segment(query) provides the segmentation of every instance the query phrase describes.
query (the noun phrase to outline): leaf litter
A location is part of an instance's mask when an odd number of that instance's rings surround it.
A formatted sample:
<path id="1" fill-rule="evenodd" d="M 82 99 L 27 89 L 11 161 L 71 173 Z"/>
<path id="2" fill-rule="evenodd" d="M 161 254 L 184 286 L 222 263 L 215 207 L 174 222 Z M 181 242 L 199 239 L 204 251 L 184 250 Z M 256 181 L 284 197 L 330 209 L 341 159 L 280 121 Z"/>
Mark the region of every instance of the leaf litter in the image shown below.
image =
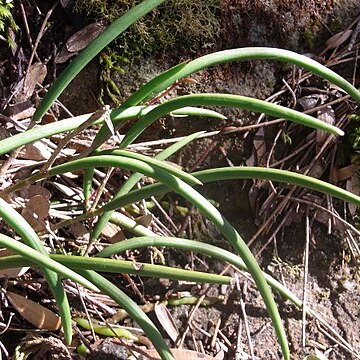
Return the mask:
<path id="1" fill-rule="evenodd" d="M 356 166 L 347 165 L 339 169 L 334 157 L 334 149 L 340 146 L 336 139 L 320 132 L 309 134 L 305 132 L 300 134 L 297 127 L 280 123 L 277 127 L 275 133 L 266 126 L 258 128 L 252 143 L 252 155 L 247 161 L 247 165 L 275 166 L 315 175 L 320 178 L 331 177 L 339 182 L 346 181 L 346 187 L 358 190 L 356 183 Z M 326 226 L 332 232 L 342 224 L 347 231 L 354 231 L 343 216 L 329 200 L 297 188 L 292 189 L 274 184 L 269 185 L 264 182 L 255 182 L 249 192 L 250 202 L 260 228 L 250 242 L 264 235 L 274 243 L 281 236 L 285 227 L 292 226 L 304 216 L 307 207 L 314 212 L 314 220 Z M 43 233 L 56 216 L 66 218 L 79 214 L 77 207 L 82 203 L 80 175 L 57 178 L 55 185 L 45 181 L 42 186 L 29 187 L 14 195 L 14 202 L 24 216 L 39 233 Z M 306 73 L 294 70 L 286 80 L 294 94 L 285 86 L 280 91 L 271 101 L 287 105 L 296 99 L 295 107 L 316 116 L 323 121 L 345 128 L 350 125 L 346 115 L 354 109 L 354 105 L 337 89 L 317 82 Z M 155 309 L 155 314 L 173 342 L 179 335 L 178 325 L 179 319 L 174 316 L 178 310 L 168 311 L 164 304 L 154 305 L 160 295 L 164 297 L 179 296 L 181 287 L 189 285 L 162 282 L 154 283 L 133 277 L 122 278 L 120 274 L 114 280 L 143 300 L 148 308 Z M 203 313 L 190 323 L 192 342 L 207 346 L 212 340 L 212 332 L 216 333 L 214 356 L 183 349 L 174 349 L 175 359 L 213 359 L 216 354 L 231 353 L 232 339 L 236 338 L 238 329 L 227 329 L 234 325 L 225 325 L 216 331 L 217 325 L 211 320 L 219 315 L 199 320 Z M 41 85 L 46 77 L 48 66 L 39 61 L 30 66 L 26 77 L 21 78 L 16 87 L 16 94 L 7 111 L 12 120 L 25 120 L 32 116 L 33 101 L 42 91 Z M 7 291 L 9 301 L 21 316 L 40 329 L 58 329 L 58 317 L 54 312 L 14 292 Z M 326 42 L 327 51 L 332 50 L 327 65 L 332 67 L 345 58 L 351 64 L 356 52 L 346 53 L 349 42 L 353 40 L 354 29 L 347 29 L 335 35 Z M 56 233 L 68 251 L 78 251 L 87 243 L 92 225 L 91 221 L 74 224 L 67 230 Z M 86 300 L 86 305 L 92 313 L 101 318 L 118 310 L 116 305 L 107 297 L 75 289 L 74 296 L 78 301 L 81 293 Z M 47 160 L 61 142 L 61 138 L 54 138 L 49 143 L 37 142 L 26 147 L 18 154 L 18 158 L 39 162 Z M 97 32 L 102 30 L 100 24 L 91 24 L 72 35 L 65 43 L 66 51 L 72 55 L 86 45 Z M 140 204 L 141 217 L 127 209 L 123 210 L 138 222 L 162 234 L 173 234 L 170 226 L 157 223 L 144 204 Z M 50 349 L 61 347 L 59 339 L 51 336 L 45 339 L 40 338 L 28 339 L 27 344 L 32 344 L 33 351 L 43 355 Z M 71 155 L 81 152 L 91 144 L 93 134 L 85 132 L 84 138 L 77 136 L 68 143 L 61 156 L 72 147 Z M 187 209 L 181 218 L 184 225 L 181 230 L 192 232 L 207 230 L 205 237 L 217 238 L 218 236 L 203 219 L 199 218 L 200 226 L 189 229 L 183 220 L 196 215 L 192 209 Z M 116 242 L 126 238 L 126 230 L 109 223 L 102 241 Z M 134 260 L 134 267 L 142 259 L 149 258 L 155 260 L 151 251 L 133 251 L 125 256 Z M 125 172 L 116 172 L 106 187 L 110 193 L 119 183 L 118 178 L 129 175 Z M 196 262 L 205 268 L 209 265 L 201 258 L 192 254 L 186 265 L 192 269 Z M 17 269 L 18 276 L 25 271 L 27 280 L 37 282 L 36 272 L 26 269 Z M 161 206 L 173 217 L 178 205 L 175 200 L 174 204 L 161 202 Z M 20 291 L 27 288 L 11 280 L 12 274 L 8 273 L 9 285 Z M 20 163 L 15 159 L 11 165 L 9 181 L 18 180 L 12 172 Z M 233 127 L 221 132 L 221 136 L 242 131 Z M 98 172 L 94 187 L 100 186 L 104 175 Z M 233 162 L 224 148 L 222 153 L 230 167 Z M 156 356 L 153 350 L 143 347 L 142 352 L 150 356 Z M 12 133 L 19 131 L 20 127 L 6 123 Z M 84 314 L 84 308 L 74 303 L 74 311 Z M 268 244 L 262 248 L 256 247 L 259 257 L 267 248 Z M 192 293 L 203 291 L 190 283 Z M 239 306 L 237 302 L 230 298 L 228 306 Z M 89 343 L 93 340 L 90 334 L 83 333 Z M 179 316 L 187 319 L 189 314 L 187 310 Z M 109 196 L 105 194 L 100 201 L 107 201 Z M 49 234 L 43 239 L 52 242 Z M 35 163 L 28 163 L 31 171 Z M 56 120 L 56 114 L 51 114 L 52 120 Z M 292 271 L 280 262 L 282 268 Z M 356 209 L 347 208 L 352 214 Z M 60 51 L 54 61 L 60 63 L 58 56 Z M 278 210 L 274 214 L 274 203 Z M 125 315 L 120 320 L 127 321 Z M 125 344 L 130 348 L 135 344 Z M 248 355 L 243 351 L 243 359 Z M 358 44 L 355 39 L 354 50 Z M 345 344 L 339 339 L 340 346 Z M 27 313 L 34 313 L 33 318 Z M 68 349 L 61 349 L 65 354 Z M 266 320 L 262 326 L 267 327 Z M 254 304 L 259 301 L 255 297 Z M 134 325 L 129 321 L 126 325 Z M 205 330 L 201 326 L 206 323 Z"/>

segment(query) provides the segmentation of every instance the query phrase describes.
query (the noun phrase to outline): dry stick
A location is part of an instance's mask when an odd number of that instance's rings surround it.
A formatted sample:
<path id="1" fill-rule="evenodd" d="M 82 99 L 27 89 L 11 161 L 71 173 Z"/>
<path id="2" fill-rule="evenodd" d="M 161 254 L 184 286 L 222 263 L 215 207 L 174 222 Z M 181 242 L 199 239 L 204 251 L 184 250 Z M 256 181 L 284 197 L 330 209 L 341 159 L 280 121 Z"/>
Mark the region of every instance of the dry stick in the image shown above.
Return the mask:
<path id="1" fill-rule="evenodd" d="M 232 347 L 232 343 L 230 341 L 220 329 L 219 328 L 219 332 L 218 332 L 220 336 L 224 341 L 226 346 L 228 346 L 230 348 Z"/>
<path id="2" fill-rule="evenodd" d="M 303 289 L 303 296 L 302 303 L 303 301 L 302 312 L 302 347 L 304 348 L 306 345 L 306 324 L 307 322 L 306 317 L 307 313 L 306 309 L 307 299 L 307 288 L 308 274 L 309 254 L 310 234 L 310 230 L 309 211 L 307 207 L 306 219 L 306 223 L 305 227 L 306 231 L 306 237 L 304 255 L 304 266 Z"/>
<path id="3" fill-rule="evenodd" d="M 217 337 L 219 332 L 219 330 L 221 323 L 221 316 L 217 321 L 215 325 L 214 333 L 213 334 L 210 345 L 211 348 L 214 349 L 217 341 Z"/>
<path id="4" fill-rule="evenodd" d="M 200 156 L 189 170 L 190 173 L 194 171 L 197 167 L 205 161 L 205 160 L 215 148 L 218 142 L 216 138 L 211 141 L 211 142 L 206 148 Z M 220 135 L 221 131 L 220 131 L 218 135 Z"/>
<path id="5" fill-rule="evenodd" d="M 345 236 L 345 240 L 349 248 L 351 254 L 353 258 L 357 264 L 358 266 L 359 262 L 359 250 L 358 253 L 358 257 L 356 254 L 353 248 L 353 247 L 352 243 L 357 245 L 355 240 L 352 235 L 350 231 L 347 228 L 346 232 L 347 236 Z M 358 248 L 357 249 L 358 251 Z"/>
<path id="6" fill-rule="evenodd" d="M 15 314 L 11 312 L 9 315 L 9 319 L 8 320 L 6 325 L 5 323 L 4 330 L 3 328 L 0 332 L 0 335 L 2 335 L 6 332 L 7 332 L 10 327 L 12 320 L 12 319 Z"/>
<path id="7" fill-rule="evenodd" d="M 149 101 L 148 100 L 147 105 L 151 105 L 155 104 L 160 101 L 160 100 L 166 96 L 173 90 L 180 85 L 184 83 L 193 83 L 191 84 L 197 83 L 197 81 L 189 77 L 186 77 L 188 78 L 181 79 L 177 81 L 170 86 L 160 94 Z"/>
<path id="8" fill-rule="evenodd" d="M 352 50 L 353 46 L 354 46 L 358 35 L 360 31 L 360 17 L 358 17 L 357 22 L 356 28 L 354 30 L 352 34 L 352 35 L 348 48 L 349 51 Z"/>
<path id="9" fill-rule="evenodd" d="M 305 144 L 300 147 L 284 158 L 274 163 L 270 164 L 269 168 L 277 167 L 278 166 L 297 155 L 307 148 L 314 145 L 312 141 L 307 141 Z M 309 150 L 310 152 L 310 149 Z"/>
<path id="10" fill-rule="evenodd" d="M 328 195 L 325 196 L 325 197 L 327 205 L 328 210 L 331 211 L 332 207 L 333 209 L 332 204 L 331 197 Z M 332 221 L 333 221 L 332 217 L 329 217 L 328 222 L 328 226 L 327 233 L 330 234 L 332 233 Z"/>
<path id="11" fill-rule="evenodd" d="M 354 63 L 354 67 L 352 81 L 352 83 L 355 87 L 356 77 L 357 70 L 358 56 L 358 48 L 356 48 L 356 51 Z M 359 26 L 360 24 L 360 20 L 358 24 Z"/>
<path id="12" fill-rule="evenodd" d="M 93 294 L 85 292 L 84 289 L 80 289 L 71 285 L 72 284 L 66 283 L 65 282 L 64 286 L 67 291 L 75 295 L 78 295 L 78 292 L 81 291 L 82 297 L 88 301 L 89 302 L 93 304 L 97 307 L 101 308 L 103 312 L 107 313 L 108 315 L 112 315 L 116 314 L 116 310 L 107 305 L 102 301 L 100 297 L 99 301 L 96 296 Z"/>
<path id="13" fill-rule="evenodd" d="M 243 295 L 244 294 L 245 297 L 246 295 L 247 288 L 247 284 L 245 281 L 243 290 L 243 294 L 242 293 L 241 288 L 239 281 L 239 277 L 237 273 L 235 275 L 236 282 L 236 286 L 239 296 L 240 303 L 240 307 L 244 322 L 245 327 L 245 331 L 249 348 L 250 352 L 251 358 L 253 360 L 255 359 L 254 352 L 254 350 L 251 338 L 249 324 L 246 312 L 245 305 L 242 294 Z"/>
<path id="14" fill-rule="evenodd" d="M 355 351 L 350 343 L 349 343 L 339 334 L 334 329 L 324 318 L 320 313 L 318 313 L 310 308 L 307 308 L 307 313 L 315 319 L 317 320 L 319 329 L 332 339 L 333 341 L 337 343 L 343 348 L 347 351 L 354 355 L 359 359 L 360 359 L 360 357 Z M 254 284 L 254 282 L 251 276 L 251 275 L 241 271 L 237 268 L 232 265 L 231 266 L 234 270 L 238 272 L 247 279 Z M 321 328 L 319 324 L 320 324 L 326 328 L 329 332 L 333 334 L 333 336 L 329 335 L 325 330 Z"/>
<path id="15" fill-rule="evenodd" d="M 176 233 L 178 230 L 177 226 L 176 225 L 168 214 L 161 205 L 156 199 L 155 197 L 151 197 L 151 199 L 155 205 L 164 216 L 171 226 Z"/>
<path id="16" fill-rule="evenodd" d="M 283 131 L 283 129 L 280 129 L 277 133 L 275 137 L 271 148 L 267 157 L 266 163 L 266 167 L 269 168 L 270 166 L 270 160 L 277 144 L 277 142 L 279 138 Z M 274 186 L 272 181 L 269 181 L 269 184 L 274 194 L 277 194 L 277 192 Z"/>
<path id="17" fill-rule="evenodd" d="M 42 24 L 37 37 L 29 60 L 28 65 L 26 72 L 25 78 L 28 76 L 30 68 L 32 64 L 33 59 L 41 39 L 43 36 L 46 30 L 45 28 L 50 17 L 52 13 L 59 3 L 59 0 L 55 2 L 55 3 L 47 13 Z M 40 61 L 40 60 L 37 55 L 37 60 Z"/>
<path id="18" fill-rule="evenodd" d="M 183 344 L 186 336 L 188 332 L 192 325 L 192 320 L 197 310 L 203 301 L 210 290 L 212 286 L 209 286 L 203 293 L 198 300 L 196 304 L 191 311 L 186 323 L 186 327 L 181 339 L 178 339 L 176 343 L 178 347 L 182 347 Z M 230 267 L 231 266 L 227 266 L 223 271 L 221 271 L 220 275 L 222 275 L 226 273 Z M 208 337 L 211 337 L 210 333 Z"/>
<path id="19" fill-rule="evenodd" d="M 96 341 L 97 337 L 95 332 L 94 329 L 89 312 L 84 300 L 82 293 L 80 290 L 79 285 L 76 283 L 75 285 L 77 289 L 78 295 L 80 299 L 80 301 L 85 312 L 86 317 L 88 321 L 90 328 L 92 337 L 93 337 L 94 342 Z"/>
<path id="20" fill-rule="evenodd" d="M 265 222 L 264 222 L 255 234 L 250 240 L 247 245 L 250 246 L 256 239 L 268 226 L 273 219 L 283 210 L 287 203 L 289 198 L 291 197 L 297 188 L 298 187 L 293 187 L 285 197 L 276 207 Z M 314 165 L 318 160 L 327 147 L 334 138 L 332 135 L 329 135 L 317 154 L 316 155 L 312 161 L 307 167 L 307 168 L 303 173 L 303 175 L 307 175 L 311 170 Z M 337 125 L 341 126 L 341 124 Z"/>
<path id="21" fill-rule="evenodd" d="M 256 257 L 259 257 L 261 254 L 272 241 L 280 230 L 288 218 L 291 213 L 291 211 L 288 211 L 282 218 L 281 222 L 278 225 L 271 235 L 270 235 L 268 240 L 267 241 L 256 254 Z M 284 199 L 287 196 L 283 196 Z"/>
<path id="22" fill-rule="evenodd" d="M 45 173 L 52 165 L 56 159 L 56 158 L 63 148 L 70 142 L 72 138 L 76 136 L 84 130 L 89 127 L 95 122 L 105 116 L 108 116 L 110 109 L 108 105 L 107 105 L 100 109 L 94 113 L 77 128 L 66 135 L 61 141 L 58 146 L 49 159 L 45 165 L 41 168 L 40 173 Z"/>
<path id="23" fill-rule="evenodd" d="M 153 217 L 153 220 L 152 218 L 154 228 L 162 234 L 160 235 L 167 236 L 174 236 L 174 235 L 161 221 L 156 218 L 158 217 Z"/>
<path id="24" fill-rule="evenodd" d="M 293 103 L 292 108 L 296 108 L 295 107 L 297 103 L 297 100 L 296 95 L 294 91 L 286 81 L 286 80 L 282 78 L 282 81 L 285 86 L 289 91 L 292 97 Z"/>
<path id="25" fill-rule="evenodd" d="M 111 176 L 114 169 L 115 168 L 109 168 L 104 178 L 101 183 L 99 188 L 97 189 L 97 193 L 95 198 L 90 208 L 90 211 L 94 211 L 98 204 L 107 184 Z"/>
<path id="26" fill-rule="evenodd" d="M 181 338 L 177 341 L 177 345 L 180 349 L 182 347 L 185 340 L 185 338 L 187 334 L 190 329 L 190 324 L 192 321 L 194 317 L 196 312 L 202 303 L 205 298 L 205 295 L 202 295 L 198 300 L 195 306 L 193 307 L 187 320 L 185 329 Z"/>
<path id="27" fill-rule="evenodd" d="M 278 119 L 270 121 L 259 124 L 250 125 L 241 127 L 228 126 L 222 130 L 220 130 L 209 132 L 205 132 L 199 135 L 197 139 L 211 137 L 216 136 L 220 134 L 225 135 L 233 133 L 250 131 L 264 126 L 269 126 L 280 123 L 285 121 L 282 119 Z M 159 146 L 177 142 L 185 138 L 186 137 L 176 137 L 174 138 L 160 140 L 144 142 L 140 143 L 132 144 L 127 147 L 128 149 L 135 148 L 141 146 L 147 147 L 154 146 Z"/>
<path id="28" fill-rule="evenodd" d="M 0 347 L 7 359 L 9 356 L 9 354 L 6 348 L 3 343 L 3 342 L 0 341 Z M 0 353 L 0 358 L 1 356 L 1 351 Z"/>
<path id="29" fill-rule="evenodd" d="M 334 211 L 334 212 L 324 207 L 313 202 L 295 197 L 292 197 L 288 199 L 293 202 L 296 202 L 304 204 L 318 209 L 329 214 L 329 215 L 333 217 L 337 220 L 341 222 L 346 226 L 348 227 L 353 231 L 359 236 L 360 236 L 360 231 L 344 219 Z M 284 195 L 280 195 L 279 197 L 284 197 Z"/>
<path id="30" fill-rule="evenodd" d="M 269 239 L 266 243 L 260 250 L 257 254 L 258 257 L 266 247 L 273 239 L 286 221 L 293 209 L 294 208 L 290 208 L 283 217 L 280 223 L 269 238 Z M 281 199 L 282 198 L 286 203 L 282 206 L 284 207 L 279 210 L 279 213 L 284 210 L 287 205 L 288 201 L 291 199 L 290 194 L 292 197 L 292 195 L 298 188 L 299 187 L 294 187 L 291 192 L 291 194 L 289 193 L 285 196 L 280 194 L 282 190 L 280 190 L 277 196 L 277 198 Z M 275 193 L 271 193 L 265 203 L 269 201 L 267 200 L 275 197 Z M 299 197 L 306 193 L 306 190 L 302 190 L 298 196 Z M 308 168 L 311 169 L 313 165 L 311 163 Z M 276 213 L 276 211 L 275 210 L 272 214 Z M 301 164 L 304 161 L 300 161 Z M 307 154 L 305 154 L 306 158 Z"/>
<path id="31" fill-rule="evenodd" d="M 34 47 L 33 42 L 31 37 L 29 28 L 27 20 L 26 13 L 22 2 L 21 0 L 19 4 L 20 6 L 22 19 L 23 19 L 25 30 L 30 46 L 33 51 L 34 49 Z M 37 58 L 40 62 L 40 60 L 37 54 L 36 55 Z"/>
<path id="32" fill-rule="evenodd" d="M 339 346 L 354 356 L 358 359 L 360 359 L 360 355 L 353 349 L 351 345 L 346 342 L 346 340 L 336 333 L 334 329 L 328 324 L 327 325 L 329 326 L 328 330 L 330 330 L 335 336 L 335 337 L 329 334 L 329 332 L 328 332 L 319 325 L 321 324 L 317 324 L 319 330 L 327 337 Z M 338 340 L 338 338 L 342 339 L 345 343 L 342 342 Z"/>

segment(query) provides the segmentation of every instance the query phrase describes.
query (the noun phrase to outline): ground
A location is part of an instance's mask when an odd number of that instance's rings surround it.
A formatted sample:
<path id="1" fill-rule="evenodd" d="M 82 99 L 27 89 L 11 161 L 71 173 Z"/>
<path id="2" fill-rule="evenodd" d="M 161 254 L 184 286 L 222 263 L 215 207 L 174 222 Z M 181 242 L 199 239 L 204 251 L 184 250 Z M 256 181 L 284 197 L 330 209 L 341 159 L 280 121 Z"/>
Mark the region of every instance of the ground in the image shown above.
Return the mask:
<path id="1" fill-rule="evenodd" d="M 252 243 L 250 248 L 260 261 L 262 268 L 285 284 L 299 299 L 303 297 L 305 239 L 309 237 L 309 263 L 307 277 L 307 306 L 320 314 L 330 326 L 326 327 L 320 320 L 308 315 L 306 327 L 306 346 L 302 347 L 302 312 L 276 295 L 289 339 L 293 359 L 301 359 L 319 349 L 329 359 L 358 359 L 360 355 L 360 285 L 356 259 L 350 251 L 348 230 L 332 217 L 321 218 L 317 208 L 299 203 L 295 207 L 290 203 Z M 125 73 L 111 73 L 124 99 L 144 82 L 178 62 L 213 51 L 246 46 L 267 46 L 284 48 L 303 53 L 307 53 L 324 62 L 330 61 L 331 51 L 321 53 L 326 47 L 326 40 L 334 34 L 346 29 L 359 15 L 360 1 L 296 1 L 275 0 L 269 1 L 223 0 L 218 14 L 221 26 L 219 37 L 205 47 L 184 54 L 179 47 L 168 54 L 154 55 L 136 60 L 124 67 Z M 171 282 L 133 278 L 135 283 L 146 297 L 163 296 L 184 290 L 196 295 L 206 294 L 223 300 L 206 307 L 200 306 L 194 315 L 184 347 L 200 351 L 202 346 L 210 354 L 227 359 L 249 359 L 252 348 L 256 359 L 280 359 L 281 355 L 274 332 L 259 293 L 249 279 L 239 274 L 239 289 L 214 286 L 207 288 Z M 303 145 L 304 138 L 311 144 L 293 160 L 284 161 L 284 168 L 306 167 L 311 163 L 319 146 L 309 132 L 279 125 L 253 130 L 246 136 L 241 132 L 200 140 L 171 160 L 187 169 L 235 165 L 262 165 L 266 155 L 271 163 L 281 160 Z M 300 84 L 303 74 L 287 66 L 272 62 L 253 61 L 212 68 L 195 75 L 196 84 L 186 84 L 174 90 L 178 94 L 201 92 L 220 92 L 251 96 L 264 99 L 285 88 L 285 92 L 273 98 L 280 104 L 291 106 L 292 94 L 286 91 L 283 80 L 292 86 L 295 76 Z M 267 207 L 263 206 L 272 193 L 271 187 L 262 183 L 234 182 L 207 185 L 203 190 L 207 196 L 220 204 L 221 211 L 238 230 L 245 240 L 249 241 L 271 214 L 280 199 L 276 199 Z M 258 116 L 238 109 L 221 109 L 229 120 L 187 119 L 168 118 L 140 139 L 145 141 L 184 135 L 197 130 L 209 131 L 252 124 L 258 120 Z M 62 95 L 61 100 L 70 111 L 76 115 L 98 110 L 100 68 L 97 61 L 93 61 Z M 39 54 L 50 59 L 53 43 L 60 47 L 77 28 L 58 5 L 48 33 L 42 39 Z M 224 266 L 207 258 L 187 255 L 176 251 L 166 251 L 164 255 L 171 265 L 195 266 L 197 270 L 222 272 Z M 341 151 L 341 142 L 332 141 L 317 164 L 322 179 L 329 180 L 336 171 L 332 167 L 342 168 L 349 163 L 337 159 L 336 150 Z M 339 99 L 341 93 L 312 77 L 297 88 L 296 98 L 327 93 L 325 102 Z M 224 246 L 224 241 L 200 215 L 194 212 L 192 230 L 197 238 Z M 186 327 L 193 306 L 183 305 L 169 308 L 181 333 Z M 356 110 L 353 102 L 346 100 L 332 107 L 339 119 L 344 119 L 343 128 L 348 128 L 347 116 Z M 354 69 L 354 60 L 331 68 L 359 86 L 359 77 Z M 2 80 L 5 90 L 16 81 L 16 74 L 9 72 L 11 63 L 5 60 L 9 52 L 5 50 L 2 55 Z M 51 83 L 55 75 L 63 69 L 64 64 L 56 65 L 49 59 L 46 84 Z M 107 348 L 100 339 L 93 347 L 103 349 L 91 358 L 110 359 Z M 316 204 L 317 198 L 313 193 L 302 193 L 298 188 L 293 197 Z M 33 5 L 27 2 L 25 11 L 34 18 L 31 23 L 34 29 L 40 23 Z M 328 209 L 344 216 L 344 204 L 335 201 Z M 31 51 L 25 37 L 21 35 L 21 46 L 25 59 Z M 266 150 L 264 159 L 256 146 L 260 135 Z M 15 317 L 13 328 L 26 328 L 21 317 Z M 138 261 L 148 260 L 150 254 L 143 252 L 135 256 Z M 170 203 L 186 206 L 178 198 L 171 196 L 167 199 Z M 345 51 L 349 41 L 337 48 L 334 56 Z M 141 302 L 143 297 L 127 289 L 134 299 Z M 42 12 L 46 13 L 53 1 L 41 5 Z M 10 349 L 9 339 L 6 335 L 0 340 Z M 177 225 L 185 222 L 184 218 L 174 216 Z M 123 280 L 114 280 L 126 288 L 130 285 Z M 284 135 L 290 136 L 292 144 L 288 147 Z M 16 54 L 17 65 L 26 61 Z M 306 228 L 305 218 L 308 211 L 310 226 Z M 230 268 L 227 273 L 234 277 L 236 272 Z M 150 312 L 150 317 L 157 323 L 157 317 Z M 57 353 L 62 353 L 61 349 L 52 344 Z M 36 289 L 26 288 L 33 296 Z M 126 325 L 135 325 L 129 320 L 125 320 Z M 251 336 L 251 343 L 247 338 L 247 330 Z M 217 340 L 212 341 L 217 331 Z"/>

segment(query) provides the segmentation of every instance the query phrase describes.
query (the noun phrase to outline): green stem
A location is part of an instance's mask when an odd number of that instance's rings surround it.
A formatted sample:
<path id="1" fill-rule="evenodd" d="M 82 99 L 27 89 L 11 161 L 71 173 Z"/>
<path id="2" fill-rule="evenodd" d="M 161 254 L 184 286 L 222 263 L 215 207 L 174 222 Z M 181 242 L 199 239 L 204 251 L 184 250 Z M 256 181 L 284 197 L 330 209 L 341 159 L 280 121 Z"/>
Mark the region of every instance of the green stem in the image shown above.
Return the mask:
<path id="1" fill-rule="evenodd" d="M 63 271 L 64 267 L 77 271 L 84 269 L 100 272 L 132 274 L 140 276 L 159 278 L 167 278 L 172 280 L 189 281 L 200 283 L 223 284 L 231 284 L 231 277 L 214 274 L 173 268 L 166 266 L 143 263 L 139 263 L 131 261 L 95 258 L 90 257 L 58 255 L 52 254 L 49 258 L 63 266 L 56 269 L 56 271 Z M 16 248 L 16 250 L 21 256 L 9 256 L 0 258 L 0 269 L 39 265 L 36 258 L 30 257 L 24 258 L 24 253 L 21 248 L 17 248 L 16 240 L 13 249 Z M 81 277 L 77 273 L 77 278 Z M 66 275 L 68 276 L 70 269 Z"/>
<path id="2" fill-rule="evenodd" d="M 80 272 L 83 276 L 88 278 L 92 282 L 105 294 L 107 295 L 119 304 L 139 325 L 153 344 L 163 360 L 175 360 L 162 336 L 156 327 L 141 309 L 137 305 L 134 301 L 108 280 L 95 272 L 90 270 L 81 270 Z"/>

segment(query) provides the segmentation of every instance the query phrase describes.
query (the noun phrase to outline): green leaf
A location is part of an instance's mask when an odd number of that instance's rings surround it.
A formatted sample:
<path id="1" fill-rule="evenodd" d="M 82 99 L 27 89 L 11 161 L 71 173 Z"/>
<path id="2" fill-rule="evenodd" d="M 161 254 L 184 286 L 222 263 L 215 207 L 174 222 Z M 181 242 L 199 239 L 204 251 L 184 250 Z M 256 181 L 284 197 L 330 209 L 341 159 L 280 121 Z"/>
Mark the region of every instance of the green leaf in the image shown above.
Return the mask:
<path id="1" fill-rule="evenodd" d="M 165 0 L 145 0 L 131 9 L 114 22 L 85 48 L 66 68 L 57 79 L 46 94 L 38 107 L 33 117 L 34 121 L 37 122 L 41 121 L 42 117 L 68 85 L 89 62 L 111 42 L 125 30 L 140 18 L 145 15 L 163 2 Z"/>

